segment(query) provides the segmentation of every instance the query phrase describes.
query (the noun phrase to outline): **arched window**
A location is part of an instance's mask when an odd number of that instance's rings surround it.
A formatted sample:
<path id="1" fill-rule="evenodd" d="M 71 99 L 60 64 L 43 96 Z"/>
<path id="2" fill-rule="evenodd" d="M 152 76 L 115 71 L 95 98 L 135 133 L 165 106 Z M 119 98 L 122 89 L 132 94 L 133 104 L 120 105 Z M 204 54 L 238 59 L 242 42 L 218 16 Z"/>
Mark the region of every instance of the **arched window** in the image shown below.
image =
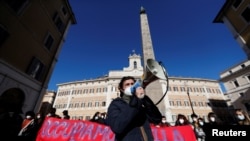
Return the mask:
<path id="1" fill-rule="evenodd" d="M 138 62 L 134 61 L 134 69 L 137 69 L 137 63 Z"/>

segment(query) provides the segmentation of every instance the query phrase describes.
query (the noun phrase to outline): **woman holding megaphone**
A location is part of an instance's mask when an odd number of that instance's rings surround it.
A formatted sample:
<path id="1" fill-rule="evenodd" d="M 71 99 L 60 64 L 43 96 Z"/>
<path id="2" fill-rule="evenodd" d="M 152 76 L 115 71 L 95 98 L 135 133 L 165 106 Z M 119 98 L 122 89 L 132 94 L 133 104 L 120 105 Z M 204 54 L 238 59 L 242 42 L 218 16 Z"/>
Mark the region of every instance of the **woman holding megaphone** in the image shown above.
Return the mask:
<path id="1" fill-rule="evenodd" d="M 107 123 L 115 134 L 115 141 L 154 141 L 153 135 L 151 129 L 150 124 L 160 124 L 162 116 L 160 112 L 156 106 L 150 98 L 146 95 L 144 90 L 141 86 L 140 82 L 135 80 L 135 77 L 127 76 L 122 78 L 119 84 L 120 96 L 112 101 L 108 108 L 107 117 Z"/>

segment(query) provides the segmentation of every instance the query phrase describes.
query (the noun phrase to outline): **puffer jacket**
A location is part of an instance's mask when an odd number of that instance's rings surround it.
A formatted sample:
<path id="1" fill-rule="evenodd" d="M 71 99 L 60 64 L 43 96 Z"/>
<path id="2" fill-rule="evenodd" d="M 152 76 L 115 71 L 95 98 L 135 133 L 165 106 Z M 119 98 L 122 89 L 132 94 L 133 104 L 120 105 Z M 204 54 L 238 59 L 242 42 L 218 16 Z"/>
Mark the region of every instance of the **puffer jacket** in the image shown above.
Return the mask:
<path id="1" fill-rule="evenodd" d="M 142 99 L 138 99 L 137 97 L 124 95 L 122 98 L 117 98 L 113 100 L 109 106 L 107 114 L 107 123 L 108 125 L 115 134 L 115 140 L 118 141 L 145 141 L 145 137 L 146 135 L 147 141 L 154 141 L 151 129 L 150 124 L 151 123 L 157 124 L 160 123 L 162 115 L 156 106 L 148 96 L 146 96 Z"/>

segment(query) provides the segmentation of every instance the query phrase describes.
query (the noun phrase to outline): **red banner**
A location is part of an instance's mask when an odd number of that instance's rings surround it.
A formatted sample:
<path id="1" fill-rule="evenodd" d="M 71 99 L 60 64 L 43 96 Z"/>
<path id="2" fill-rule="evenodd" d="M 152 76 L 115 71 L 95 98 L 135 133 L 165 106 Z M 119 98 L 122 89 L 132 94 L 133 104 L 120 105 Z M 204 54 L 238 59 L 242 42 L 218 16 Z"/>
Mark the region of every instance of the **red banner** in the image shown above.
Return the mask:
<path id="1" fill-rule="evenodd" d="M 88 121 L 80 120 L 66 120 L 54 118 L 46 118 L 40 130 L 39 131 L 37 136 L 36 141 L 56 141 L 54 140 L 61 141 L 114 141 L 115 136 L 114 134 L 108 126 L 103 125 Z M 196 141 L 195 136 L 193 130 L 191 126 L 183 126 L 163 127 L 159 127 L 151 126 L 154 138 L 155 141 Z"/>

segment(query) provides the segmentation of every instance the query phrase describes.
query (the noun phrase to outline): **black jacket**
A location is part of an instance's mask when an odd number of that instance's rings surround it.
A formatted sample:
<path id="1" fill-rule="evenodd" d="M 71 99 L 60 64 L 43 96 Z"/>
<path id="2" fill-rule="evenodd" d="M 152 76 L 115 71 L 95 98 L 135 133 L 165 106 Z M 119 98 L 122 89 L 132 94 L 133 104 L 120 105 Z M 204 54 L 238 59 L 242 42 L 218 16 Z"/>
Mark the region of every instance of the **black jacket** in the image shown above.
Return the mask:
<path id="1" fill-rule="evenodd" d="M 141 129 L 143 127 L 144 130 L 148 139 L 148 141 L 154 141 L 150 125 L 150 123 L 157 124 L 161 122 L 161 118 L 162 116 L 155 104 L 152 101 L 147 95 L 143 99 L 139 99 L 135 96 L 129 97 L 125 95 L 121 98 L 117 98 L 111 102 L 108 109 L 107 116 L 107 123 L 109 127 L 110 125 L 111 130 L 115 133 L 116 137 L 116 141 L 144 141 Z"/>

